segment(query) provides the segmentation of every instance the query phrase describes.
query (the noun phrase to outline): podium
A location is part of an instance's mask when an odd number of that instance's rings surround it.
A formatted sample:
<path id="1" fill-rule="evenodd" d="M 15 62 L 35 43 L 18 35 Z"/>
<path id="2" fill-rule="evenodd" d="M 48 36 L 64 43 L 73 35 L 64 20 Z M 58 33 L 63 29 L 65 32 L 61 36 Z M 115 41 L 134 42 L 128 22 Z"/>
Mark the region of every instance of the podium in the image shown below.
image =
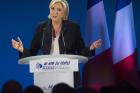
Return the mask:
<path id="1" fill-rule="evenodd" d="M 53 86 L 59 83 L 65 83 L 71 86 L 72 87 L 74 87 L 74 71 L 78 71 L 79 69 L 79 63 L 83 63 L 88 61 L 88 58 L 83 56 L 73 55 L 66 55 L 62 54 L 60 55 L 42 55 L 34 56 L 23 58 L 18 61 L 20 65 L 21 64 L 29 64 L 30 73 L 33 73 L 34 75 L 34 85 L 36 85 L 42 88 L 44 92 L 45 93 L 51 93 Z"/>

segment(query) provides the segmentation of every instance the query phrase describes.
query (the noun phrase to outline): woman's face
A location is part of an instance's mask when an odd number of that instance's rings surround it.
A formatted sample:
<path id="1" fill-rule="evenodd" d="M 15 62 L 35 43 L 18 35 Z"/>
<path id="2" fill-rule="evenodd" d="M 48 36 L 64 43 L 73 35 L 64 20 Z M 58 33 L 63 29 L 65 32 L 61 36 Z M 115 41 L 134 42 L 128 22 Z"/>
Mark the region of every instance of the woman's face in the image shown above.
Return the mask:
<path id="1" fill-rule="evenodd" d="M 53 22 L 54 21 L 61 21 L 64 15 L 64 9 L 61 3 L 56 3 L 52 5 L 50 9 L 50 16 Z"/>

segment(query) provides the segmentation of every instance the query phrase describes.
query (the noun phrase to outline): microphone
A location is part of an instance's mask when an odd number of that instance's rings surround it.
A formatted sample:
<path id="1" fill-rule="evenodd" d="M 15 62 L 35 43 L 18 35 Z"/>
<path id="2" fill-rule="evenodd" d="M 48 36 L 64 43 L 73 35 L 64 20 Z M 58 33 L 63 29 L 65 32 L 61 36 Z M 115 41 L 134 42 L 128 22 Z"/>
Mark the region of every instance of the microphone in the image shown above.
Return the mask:
<path id="1" fill-rule="evenodd" d="M 64 54 L 66 54 L 66 48 L 65 41 L 63 33 L 63 31 L 61 31 L 63 44 L 64 46 Z"/>
<path id="2" fill-rule="evenodd" d="M 45 34 L 47 32 L 47 28 L 49 31 L 51 27 L 50 24 L 51 26 L 51 20 L 48 20 L 46 25 L 44 25 L 42 35 L 41 47 L 43 48 L 44 44 Z"/>
<path id="3" fill-rule="evenodd" d="M 44 32 L 45 34 L 44 30 L 42 36 L 41 46 L 43 49 L 44 43 Z"/>

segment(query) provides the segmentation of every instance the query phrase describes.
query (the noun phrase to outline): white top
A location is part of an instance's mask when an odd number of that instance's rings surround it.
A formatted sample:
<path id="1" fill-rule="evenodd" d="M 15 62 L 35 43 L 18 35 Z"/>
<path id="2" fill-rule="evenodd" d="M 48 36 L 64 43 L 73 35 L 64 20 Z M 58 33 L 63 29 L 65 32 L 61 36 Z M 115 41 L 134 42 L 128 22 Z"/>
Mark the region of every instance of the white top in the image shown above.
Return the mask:
<path id="1" fill-rule="evenodd" d="M 60 54 L 59 47 L 58 39 L 59 39 L 60 34 L 59 34 L 56 36 L 57 37 L 52 40 L 51 52 L 49 52 L 53 55 L 57 55 Z"/>

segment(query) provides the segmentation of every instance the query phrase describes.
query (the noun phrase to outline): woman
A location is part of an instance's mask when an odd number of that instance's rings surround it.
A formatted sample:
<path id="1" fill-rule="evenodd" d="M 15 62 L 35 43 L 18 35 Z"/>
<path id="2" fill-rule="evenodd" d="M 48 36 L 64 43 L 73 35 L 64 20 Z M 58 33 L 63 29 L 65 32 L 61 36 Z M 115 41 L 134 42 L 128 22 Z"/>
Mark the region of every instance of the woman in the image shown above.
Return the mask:
<path id="1" fill-rule="evenodd" d="M 86 56 L 90 56 L 94 55 L 95 51 L 95 49 L 99 47 L 101 45 L 101 41 L 100 39 L 92 43 L 90 47 L 86 47 L 80 34 L 80 29 L 79 25 L 73 22 L 68 20 L 69 8 L 69 6 L 66 0 L 52 0 L 50 3 L 49 7 L 50 9 L 49 20 L 41 23 L 38 27 L 38 28 L 35 34 L 30 47 L 29 49 L 24 48 L 21 40 L 18 37 L 18 40 L 16 40 L 12 39 L 12 46 L 21 53 L 21 54 L 20 58 L 37 55 L 39 50 L 40 50 L 44 53 L 42 54 L 76 54 Z"/>
<path id="2" fill-rule="evenodd" d="M 91 44 L 90 48 L 86 47 L 80 34 L 80 29 L 79 25 L 73 22 L 68 20 L 69 8 L 68 4 L 66 0 L 52 0 L 50 3 L 49 7 L 50 9 L 49 20 L 41 23 L 38 27 L 36 34 L 35 34 L 30 47 L 29 49 L 24 48 L 22 42 L 18 37 L 18 39 L 17 41 L 13 39 L 12 40 L 12 44 L 13 48 L 14 48 L 20 52 L 20 58 L 37 55 L 39 50 L 40 50 L 44 53 L 42 54 L 76 54 L 86 56 L 90 56 L 94 55 L 95 51 L 95 49 L 99 47 L 101 45 L 101 41 L 100 39 Z M 75 85 L 79 85 L 80 81 L 79 77 L 75 76 L 76 77 L 74 81 Z M 79 74 L 75 73 L 73 74 L 77 75 Z"/>

